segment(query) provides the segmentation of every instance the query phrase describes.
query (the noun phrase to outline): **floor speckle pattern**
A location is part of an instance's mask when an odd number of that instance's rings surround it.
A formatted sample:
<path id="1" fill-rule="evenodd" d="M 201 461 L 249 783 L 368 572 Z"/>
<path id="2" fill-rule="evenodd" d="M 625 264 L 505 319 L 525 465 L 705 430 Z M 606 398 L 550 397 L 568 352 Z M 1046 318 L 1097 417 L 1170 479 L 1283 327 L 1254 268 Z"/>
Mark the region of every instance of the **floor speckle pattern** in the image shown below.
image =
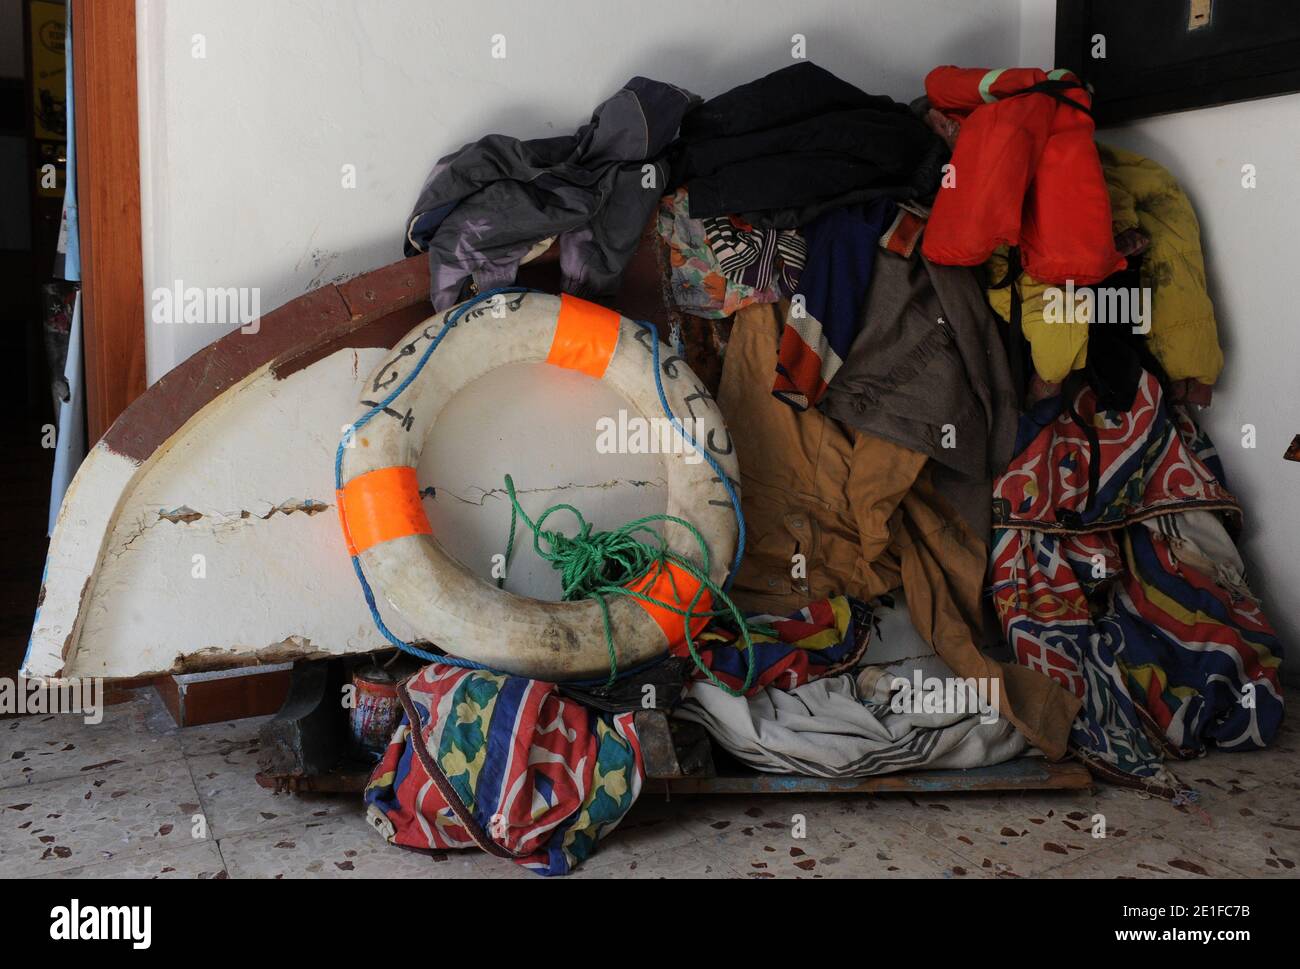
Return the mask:
<path id="1" fill-rule="evenodd" d="M 1217 753 L 1175 769 L 1202 794 L 1197 806 L 1182 809 L 1123 790 L 986 794 L 643 798 L 597 853 L 572 878 L 1088 877 L 1099 878 L 1298 877 L 1300 868 L 1300 730 L 1286 725 L 1272 750 L 1245 754 Z M 359 797 L 274 795 L 255 784 L 260 718 L 188 729 L 175 729 L 151 690 L 108 709 L 101 724 L 90 726 L 71 716 L 34 716 L 0 721 L 0 877 L 240 878 L 397 878 L 536 878 L 517 866 L 479 852 L 413 853 L 390 847 L 365 823 Z"/>

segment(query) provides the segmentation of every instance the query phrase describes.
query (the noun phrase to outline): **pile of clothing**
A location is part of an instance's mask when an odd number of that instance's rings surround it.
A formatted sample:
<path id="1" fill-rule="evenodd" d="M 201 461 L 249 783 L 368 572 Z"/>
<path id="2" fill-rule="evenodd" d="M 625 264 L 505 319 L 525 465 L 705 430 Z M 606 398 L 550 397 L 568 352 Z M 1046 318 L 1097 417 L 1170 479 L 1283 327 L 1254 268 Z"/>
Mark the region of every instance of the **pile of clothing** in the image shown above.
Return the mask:
<path id="1" fill-rule="evenodd" d="M 979 648 L 987 640 L 981 602 L 988 558 L 991 482 L 989 463 L 1008 460 L 1015 435 L 1014 412 L 990 411 L 968 442 L 974 453 L 965 460 L 983 470 L 983 481 L 970 479 L 897 440 L 914 427 L 901 427 L 882 409 L 864 408 L 859 414 L 864 430 L 836 421 L 818 409 L 794 410 L 771 393 L 769 381 L 779 345 L 780 313 L 771 306 L 757 306 L 739 313 L 726 350 L 717 402 L 726 420 L 740 460 L 742 505 L 747 531 L 747 551 L 731 591 L 740 607 L 765 614 L 786 614 L 807 601 L 841 594 L 867 602 L 900 589 L 905 591 L 912 620 L 923 640 L 959 677 L 998 682 L 1005 717 L 1051 757 L 1063 756 L 1078 701 L 1043 676 L 1021 666 L 995 662 Z M 975 410 L 981 380 L 964 370 L 959 353 L 920 356 L 926 366 L 918 369 L 911 354 L 899 354 L 902 363 L 885 369 L 907 391 L 922 397 L 925 386 L 964 387 L 971 396 L 964 407 Z M 941 428 L 933 427 L 934 451 L 940 451 Z"/>
<path id="2" fill-rule="evenodd" d="M 1164 760 L 1199 757 L 1210 743 L 1226 751 L 1267 747 L 1281 723 L 1280 643 L 1246 581 L 1245 568 L 1227 529 L 1237 524 L 1241 507 L 1223 483 L 1223 471 L 1214 448 L 1184 407 L 1167 404 L 1159 380 L 1144 370 L 1128 407 L 1103 407 L 1094 388 L 1083 387 L 1072 402 L 1058 396 L 1042 402 L 1024 417 L 1024 446 L 994 490 L 997 517 L 991 586 L 1003 628 L 1018 662 L 1052 678 L 1084 702 L 1070 734 L 1070 749 L 1101 777 L 1171 799 L 1190 796 Z"/>
<path id="3" fill-rule="evenodd" d="M 924 703 L 914 682 L 954 682 L 952 671 L 934 655 L 881 666 L 868 666 L 859 673 L 825 677 L 790 688 L 765 688 L 752 695 L 735 697 L 706 682 L 692 682 L 674 716 L 702 724 L 718 746 L 755 770 L 829 778 L 876 776 L 918 769 L 966 769 L 1002 763 L 1023 754 L 1029 742 L 1009 721 L 998 718 L 994 701 L 979 698 L 969 685 L 963 685 L 962 700 L 957 704 Z"/>
<path id="4" fill-rule="evenodd" d="M 952 164 L 963 176 L 938 194 L 923 247 L 928 258 L 949 265 L 983 266 L 989 302 L 1010 328 L 1013 341 L 1027 341 L 1032 355 L 1016 378 L 1038 399 L 1054 395 L 1072 372 L 1086 368 L 1092 323 L 1115 327 L 1131 322 L 1144 333 L 1146 347 L 1177 398 L 1206 405 L 1223 364 L 1212 302 L 1208 296 L 1198 222 L 1188 198 L 1166 168 L 1131 152 L 1094 143 L 1089 93 L 1069 71 L 963 69 L 941 66 L 926 78 L 926 96 L 920 104 L 930 125 L 952 149 Z M 1125 308 L 1125 319 L 1093 320 L 1095 306 L 1116 307 L 1111 294 L 1142 287 L 1151 295 L 1142 315 Z M 1069 308 L 1064 320 L 1050 303 L 1068 283 Z"/>
<path id="5" fill-rule="evenodd" d="M 638 247 L 655 246 L 679 348 L 725 416 L 739 458 L 747 550 L 729 594 L 749 614 L 750 652 L 738 628 L 716 618 L 695 644 L 606 688 L 580 687 L 434 663 L 400 688 L 405 717 L 366 790 L 371 820 L 391 843 L 427 852 L 475 845 L 543 874 L 566 874 L 620 823 L 640 792 L 645 771 L 634 717 L 648 685 L 673 717 L 703 727 L 717 749 L 756 770 L 836 778 L 927 768 L 973 768 L 1025 755 L 1079 758 L 1100 777 L 1179 801 L 1193 798 L 1169 761 L 1268 745 L 1282 720 L 1281 645 L 1249 587 L 1234 537 L 1242 511 L 1195 416 L 1223 367 L 1194 210 L 1168 170 L 1131 152 L 1095 144 L 1089 92 L 1069 71 L 936 67 L 911 106 L 868 92 L 803 61 L 705 101 L 673 85 L 634 77 L 574 135 L 525 142 L 493 134 L 438 162 L 406 226 L 407 253 L 428 252 L 436 308 L 514 281 L 520 266 L 556 245 L 565 292 L 608 300 Z M 939 706 L 922 701 L 922 682 L 953 686 Z"/>
<path id="6" fill-rule="evenodd" d="M 866 776 L 920 768 L 964 768 L 1000 763 L 1024 753 L 1029 741 L 998 714 L 997 700 L 969 695 L 958 712 L 910 702 L 913 681 L 952 678 L 949 669 L 935 655 L 863 667 L 872 632 L 872 608 L 865 603 L 840 596 L 809 604 L 788 616 L 750 615 L 754 674 L 744 688 L 749 664 L 737 631 L 716 623 L 699 638 L 702 667 L 688 661 L 684 645 L 663 663 L 625 678 L 613 689 L 568 686 L 435 662 L 398 685 L 403 716 L 364 791 L 368 821 L 390 844 L 427 853 L 476 847 L 544 876 L 568 875 L 622 822 L 643 788 L 645 770 L 635 716 L 650 683 L 675 716 L 702 724 L 719 747 L 759 770 L 830 777 Z"/>
<path id="7" fill-rule="evenodd" d="M 813 407 L 823 398 L 859 331 L 878 242 L 886 232 L 896 235 L 894 250 L 910 256 L 917 223 L 912 213 L 901 212 L 898 202 L 928 197 L 937 189 L 947 146 L 911 110 L 887 97 L 868 94 L 810 62 L 800 62 L 700 104 L 684 116 L 681 137 L 672 151 L 675 194 L 664 199 L 658 228 L 670 252 L 673 296 L 680 310 L 701 317 L 728 317 L 750 305 L 790 301 L 772 391 L 797 408 Z"/>

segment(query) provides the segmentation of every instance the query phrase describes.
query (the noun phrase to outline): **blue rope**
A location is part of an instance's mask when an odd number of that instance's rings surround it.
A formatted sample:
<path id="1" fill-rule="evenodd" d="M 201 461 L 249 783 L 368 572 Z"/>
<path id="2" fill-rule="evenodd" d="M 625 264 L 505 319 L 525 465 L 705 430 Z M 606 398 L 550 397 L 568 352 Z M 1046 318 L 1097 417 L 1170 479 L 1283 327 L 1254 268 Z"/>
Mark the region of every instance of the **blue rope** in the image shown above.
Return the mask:
<path id="1" fill-rule="evenodd" d="M 478 304 L 503 294 L 518 293 L 529 294 L 542 292 L 525 287 L 500 287 L 482 293 L 452 310 L 446 317 L 442 328 L 435 336 L 410 373 L 382 400 L 351 425 L 351 432 L 340 440 L 335 457 L 335 491 L 342 490 L 342 461 L 348 440 L 399 397 L 417 377 L 450 330 L 457 326 L 464 314 Z M 723 590 L 729 590 L 743 558 L 746 534 L 745 524 L 739 496 L 719 462 L 689 434 L 672 410 L 663 388 L 657 330 L 648 322 L 639 319 L 636 323 L 649 331 L 656 390 L 666 416 L 681 435 L 703 456 L 722 484 L 732 504 L 738 526 L 737 548 Z M 435 654 L 404 641 L 390 630 L 381 617 L 372 588 L 364 572 L 359 555 L 352 555 L 351 561 L 376 628 L 395 647 L 428 662 L 436 662 L 460 668 L 500 672 L 473 661 L 446 654 Z M 663 661 L 666 654 L 620 673 L 619 678 L 636 674 Z M 607 679 L 596 679 L 565 681 L 566 685 L 577 686 L 606 685 Z"/>
<path id="2" fill-rule="evenodd" d="M 335 491 L 342 490 L 342 460 L 349 438 L 355 439 L 356 433 L 392 403 L 414 381 L 447 334 L 470 308 L 482 301 L 504 293 L 531 291 L 519 286 L 491 290 L 457 307 L 445 317 L 443 327 L 431 342 L 409 375 L 387 396 L 351 425 L 351 433 L 343 436 L 336 450 L 335 463 Z M 388 628 L 380 615 L 372 589 L 364 572 L 358 555 L 353 555 L 351 560 L 373 620 L 377 628 L 386 639 L 397 648 L 429 662 L 446 661 L 451 665 L 473 668 L 486 668 L 454 657 L 442 657 L 405 642 Z"/>
<path id="3" fill-rule="evenodd" d="M 708 463 L 722 484 L 731 502 L 738 526 L 737 546 L 730 571 L 723 585 L 724 591 L 729 591 L 742 561 L 745 546 L 746 528 L 739 495 L 718 461 L 690 435 L 671 409 L 664 390 L 659 359 L 659 341 L 657 331 L 651 323 L 639 320 L 635 323 L 649 331 L 656 387 L 660 402 L 668 419 L 686 441 L 695 447 Z"/>

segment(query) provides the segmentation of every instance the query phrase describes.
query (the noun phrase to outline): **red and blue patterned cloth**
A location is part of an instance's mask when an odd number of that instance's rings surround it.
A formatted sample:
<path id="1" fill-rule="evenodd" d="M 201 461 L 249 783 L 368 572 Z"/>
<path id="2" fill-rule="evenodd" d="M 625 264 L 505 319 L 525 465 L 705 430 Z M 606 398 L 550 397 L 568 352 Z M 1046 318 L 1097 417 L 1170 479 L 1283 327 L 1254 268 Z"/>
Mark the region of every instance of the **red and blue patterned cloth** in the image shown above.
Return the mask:
<path id="1" fill-rule="evenodd" d="M 427 851 L 478 847 L 544 875 L 565 875 L 594 851 L 598 840 L 614 829 L 637 799 L 644 771 L 632 713 L 603 715 L 559 694 L 554 684 L 514 676 L 433 663 L 403 683 L 398 692 L 406 714 L 365 790 L 369 820 L 391 844 Z"/>
<path id="2" fill-rule="evenodd" d="M 645 771 L 633 713 L 602 713 L 562 694 L 555 684 L 499 673 L 433 663 L 398 686 L 404 716 L 364 792 L 370 822 L 390 844 L 426 852 L 477 847 L 546 876 L 567 874 L 595 851 L 599 840 L 615 830 L 640 793 Z M 771 630 L 754 635 L 758 669 L 754 689 L 769 685 L 792 687 L 852 666 L 867 643 L 846 598 L 816 602 L 788 618 L 758 617 L 754 620 Z M 716 627 L 699 637 L 700 656 L 722 681 L 741 687 L 747 670 L 734 634 Z"/>
<path id="3" fill-rule="evenodd" d="M 816 679 L 837 674 L 853 668 L 867 647 L 870 613 L 866 605 L 839 596 L 815 602 L 788 617 L 753 615 L 748 617 L 750 626 L 764 631 L 750 631 L 757 671 L 748 693 L 752 695 L 770 686 L 790 690 Z M 715 623 L 699 637 L 699 653 L 704 663 L 722 683 L 736 691 L 743 687 L 748 667 L 742 644 L 734 633 Z M 703 674 L 696 670 L 696 679 L 704 679 Z M 678 651 L 685 654 L 684 645 Z"/>
<path id="4" fill-rule="evenodd" d="M 1236 500 L 1222 483 L 1222 469 L 1212 445 L 1187 412 L 1166 406 L 1158 380 L 1144 373 L 1129 411 L 1099 409 L 1092 389 L 1079 391 L 1072 417 L 1059 398 L 1042 402 L 1022 423 L 1022 449 L 994 487 L 993 599 L 1017 661 L 1050 676 L 1085 702 L 1073 726 L 1070 748 L 1099 775 L 1170 798 L 1185 791 L 1164 764 L 1165 758 L 1194 758 L 1210 743 L 1228 750 L 1256 749 L 1271 743 L 1283 716 L 1279 672 L 1282 650 L 1273 630 L 1246 586 L 1236 551 L 1223 525 L 1241 514 Z M 1097 433 L 1091 444 L 1085 427 Z"/>

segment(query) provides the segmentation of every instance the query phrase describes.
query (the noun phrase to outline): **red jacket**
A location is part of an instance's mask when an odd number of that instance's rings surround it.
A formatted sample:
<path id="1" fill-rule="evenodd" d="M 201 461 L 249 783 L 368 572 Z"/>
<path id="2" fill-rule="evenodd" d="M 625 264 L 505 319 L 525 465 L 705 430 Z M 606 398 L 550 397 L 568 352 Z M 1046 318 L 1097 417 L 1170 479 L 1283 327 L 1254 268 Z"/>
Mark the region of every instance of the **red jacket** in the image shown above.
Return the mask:
<path id="1" fill-rule="evenodd" d="M 1017 94 L 1034 85 L 1047 83 L 1060 97 L 1089 110 L 1092 102 L 1085 88 L 1065 86 L 1078 81 L 1070 72 L 1020 68 L 990 71 L 947 66 L 934 69 L 926 78 L 926 93 L 933 108 L 962 120 L 952 159 L 955 184 L 939 189 L 923 242 L 923 254 L 936 264 L 981 265 L 1000 243 L 1020 247 L 1023 269 L 1040 282 L 1093 285 L 1125 266 L 1126 260 L 1114 247 L 1109 199 L 1093 137 L 1094 124 L 1090 114 L 1047 93 Z"/>

